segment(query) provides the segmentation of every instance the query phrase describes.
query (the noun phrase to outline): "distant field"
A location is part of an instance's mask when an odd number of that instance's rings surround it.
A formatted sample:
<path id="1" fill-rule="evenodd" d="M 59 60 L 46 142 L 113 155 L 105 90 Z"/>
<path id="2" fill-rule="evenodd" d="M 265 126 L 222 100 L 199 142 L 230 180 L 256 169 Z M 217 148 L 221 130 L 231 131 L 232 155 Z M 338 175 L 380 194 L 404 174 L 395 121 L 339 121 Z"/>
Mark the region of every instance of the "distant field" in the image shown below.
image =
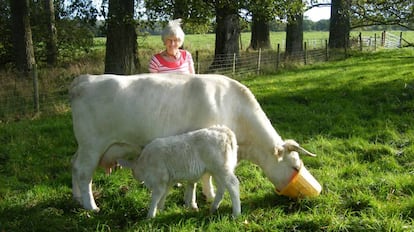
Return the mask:
<path id="1" fill-rule="evenodd" d="M 215 34 L 188 34 L 185 38 L 185 48 L 193 52 L 197 50 L 210 50 L 214 51 L 215 39 Z M 139 48 L 145 50 L 149 49 L 154 50 L 161 50 L 164 48 L 161 39 L 160 35 L 151 35 L 147 36 L 140 36 L 138 39 L 138 44 Z M 329 38 L 329 32 L 321 32 L 304 32 L 304 40 L 325 40 Z M 284 45 L 285 41 L 285 32 L 270 32 L 271 45 L 275 49 L 278 43 Z M 376 33 L 380 38 L 382 31 L 360 31 L 356 30 L 351 32 L 351 36 L 357 36 L 361 32 L 363 36 L 374 36 Z M 245 49 L 250 43 L 251 33 L 246 32 L 241 34 L 241 46 Z M 414 31 L 403 31 L 403 38 L 414 43 Z M 96 47 L 100 49 L 104 49 L 105 42 L 105 38 L 96 38 L 95 41 Z M 400 31 L 390 31 L 388 32 L 399 36 Z"/>
<path id="2" fill-rule="evenodd" d="M 414 49 L 409 49 L 383 50 L 376 52 L 355 53 L 345 60 L 320 63 L 282 71 L 271 75 L 253 76 L 242 81 L 254 94 L 274 126 L 284 139 L 293 138 L 310 151 L 316 153 L 317 157 L 302 157 L 307 168 L 318 180 L 323 187 L 321 195 L 315 198 L 295 201 L 275 194 L 274 187 L 264 175 L 260 168 L 246 161 L 242 161 L 237 168 L 236 173 L 241 183 L 240 188 L 242 208 L 242 216 L 232 220 L 230 199 L 227 194 L 217 214 L 209 215 L 209 205 L 197 189 L 199 212 L 189 211 L 183 207 L 183 188 L 173 188 L 167 198 L 166 209 L 153 220 L 145 220 L 151 193 L 142 185 L 133 179 L 130 171 L 126 169 L 116 171 L 108 177 L 101 168 L 95 173 L 93 188 L 97 203 L 102 210 L 98 213 L 87 212 L 73 201 L 71 194 L 71 158 L 77 146 L 73 133 L 70 109 L 59 114 L 0 123 L 0 231 L 45 231 L 93 231 L 100 232 L 145 231 L 307 231 L 347 232 L 351 231 L 386 232 L 414 231 Z"/>
<path id="3" fill-rule="evenodd" d="M 215 34 L 190 34 L 185 37 L 184 47 L 191 52 L 194 56 L 196 51 L 199 51 L 201 57 L 214 54 L 215 42 Z M 146 66 L 151 56 L 156 52 L 162 51 L 164 48 L 160 35 L 151 35 L 147 36 L 142 36 L 138 37 L 138 50 L 140 60 L 144 66 Z M 329 36 L 329 32 L 324 32 L 304 32 L 304 41 L 308 43 L 308 48 L 312 49 L 316 47 L 319 48 L 325 46 L 325 40 L 328 40 Z M 285 32 L 271 32 L 270 35 L 271 45 L 273 49 L 277 49 L 277 44 L 280 44 L 280 48 L 283 52 L 285 48 Z M 246 50 L 250 43 L 251 33 L 241 33 L 241 50 Z M 378 41 L 381 36 L 382 31 L 361 31 L 361 32 L 364 37 L 374 37 L 375 33 L 377 35 Z M 95 38 L 95 48 L 102 50 L 105 48 L 105 38 Z M 414 31 L 403 31 L 403 38 L 412 43 L 414 43 Z M 351 31 L 351 37 L 356 37 L 359 35 L 360 31 Z M 399 36 L 400 31 L 390 31 L 389 33 Z"/>

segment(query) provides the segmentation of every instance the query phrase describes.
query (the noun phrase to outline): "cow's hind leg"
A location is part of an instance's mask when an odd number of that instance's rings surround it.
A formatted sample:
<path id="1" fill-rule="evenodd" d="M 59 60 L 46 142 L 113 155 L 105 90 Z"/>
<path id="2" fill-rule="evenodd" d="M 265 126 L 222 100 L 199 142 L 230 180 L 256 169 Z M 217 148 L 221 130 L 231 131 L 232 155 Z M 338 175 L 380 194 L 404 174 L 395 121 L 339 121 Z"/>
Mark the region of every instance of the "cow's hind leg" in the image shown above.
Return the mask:
<path id="1" fill-rule="evenodd" d="M 215 197 L 214 188 L 212 182 L 212 178 L 210 174 L 206 173 L 202 176 L 201 181 L 202 179 L 202 191 L 204 195 L 207 199 L 209 201 L 213 200 Z"/>
<path id="2" fill-rule="evenodd" d="M 92 153 L 87 153 L 79 149 L 76 154 L 72 160 L 72 185 L 73 197 L 80 202 L 82 206 L 86 209 L 90 210 L 99 211 L 94 199 L 92 191 L 92 178 L 95 170 L 99 163 L 100 154 Z"/>
<path id="3" fill-rule="evenodd" d="M 195 182 L 191 182 L 191 181 L 187 183 L 184 196 L 184 199 L 186 207 L 198 211 L 198 206 L 196 200 L 196 187 L 197 183 Z"/>
<path id="4" fill-rule="evenodd" d="M 72 191 L 73 199 L 77 201 L 77 202 L 81 204 L 81 195 L 78 181 L 77 174 L 74 170 L 74 168 L 73 167 L 72 174 Z M 74 163 L 77 157 L 77 153 L 75 153 L 72 158 L 71 163 L 72 161 L 72 168 L 74 165 Z"/>

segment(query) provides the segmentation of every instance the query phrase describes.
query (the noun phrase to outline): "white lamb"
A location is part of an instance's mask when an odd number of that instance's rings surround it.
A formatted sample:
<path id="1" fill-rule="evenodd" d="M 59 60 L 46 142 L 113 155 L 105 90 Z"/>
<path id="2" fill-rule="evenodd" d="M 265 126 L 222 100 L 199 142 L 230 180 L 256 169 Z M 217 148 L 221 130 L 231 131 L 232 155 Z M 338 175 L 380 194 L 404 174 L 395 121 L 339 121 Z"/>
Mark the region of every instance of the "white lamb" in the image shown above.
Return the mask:
<path id="1" fill-rule="evenodd" d="M 194 209 L 198 209 L 195 199 L 195 191 L 196 183 L 204 173 L 210 173 L 215 180 L 217 188 L 217 192 L 211 207 L 211 213 L 215 212 L 218 208 L 224 194 L 226 188 L 229 192 L 232 203 L 232 212 L 233 216 L 237 216 L 241 214 L 241 209 L 239 193 L 239 182 L 233 171 L 237 164 L 237 144 L 235 135 L 229 128 L 222 126 L 214 126 L 207 128 L 198 130 L 179 135 L 155 139 L 145 147 L 140 155 L 132 164 L 133 174 L 136 179 L 143 181 L 148 188 L 152 191 L 152 197 L 150 207 L 148 214 L 148 218 L 154 218 L 158 209 L 163 209 L 168 190 L 171 186 L 179 181 L 187 181 L 188 184 L 186 188 L 184 197 L 186 206 Z"/>

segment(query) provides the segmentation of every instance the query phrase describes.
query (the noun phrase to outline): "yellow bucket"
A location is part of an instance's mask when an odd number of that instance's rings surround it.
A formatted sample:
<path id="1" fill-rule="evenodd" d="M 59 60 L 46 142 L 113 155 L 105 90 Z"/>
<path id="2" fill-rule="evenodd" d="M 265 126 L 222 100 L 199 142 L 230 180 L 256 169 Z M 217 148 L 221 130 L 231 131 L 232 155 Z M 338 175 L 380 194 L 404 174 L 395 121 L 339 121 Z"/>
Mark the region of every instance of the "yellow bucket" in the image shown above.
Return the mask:
<path id="1" fill-rule="evenodd" d="M 275 190 L 277 194 L 287 196 L 293 198 L 314 197 L 319 195 L 322 189 L 321 185 L 319 183 L 306 168 L 302 163 L 300 168 L 298 172 L 292 176 L 292 178 L 288 185 L 282 190 L 279 192 L 276 188 Z"/>

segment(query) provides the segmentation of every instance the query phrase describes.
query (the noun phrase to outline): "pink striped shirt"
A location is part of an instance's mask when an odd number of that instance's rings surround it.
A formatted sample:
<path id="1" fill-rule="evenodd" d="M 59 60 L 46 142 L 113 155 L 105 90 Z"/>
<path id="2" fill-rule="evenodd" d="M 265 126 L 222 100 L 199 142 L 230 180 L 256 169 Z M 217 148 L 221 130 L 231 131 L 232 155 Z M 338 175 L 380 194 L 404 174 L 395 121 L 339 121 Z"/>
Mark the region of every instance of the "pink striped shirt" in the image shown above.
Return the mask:
<path id="1" fill-rule="evenodd" d="M 151 73 L 155 73 L 159 72 L 164 73 L 174 73 L 187 74 L 194 73 L 194 63 L 191 55 L 192 54 L 185 50 L 180 50 L 181 55 L 179 60 L 175 61 L 168 61 L 164 59 L 160 53 L 157 54 L 152 57 L 149 64 L 149 70 Z"/>

